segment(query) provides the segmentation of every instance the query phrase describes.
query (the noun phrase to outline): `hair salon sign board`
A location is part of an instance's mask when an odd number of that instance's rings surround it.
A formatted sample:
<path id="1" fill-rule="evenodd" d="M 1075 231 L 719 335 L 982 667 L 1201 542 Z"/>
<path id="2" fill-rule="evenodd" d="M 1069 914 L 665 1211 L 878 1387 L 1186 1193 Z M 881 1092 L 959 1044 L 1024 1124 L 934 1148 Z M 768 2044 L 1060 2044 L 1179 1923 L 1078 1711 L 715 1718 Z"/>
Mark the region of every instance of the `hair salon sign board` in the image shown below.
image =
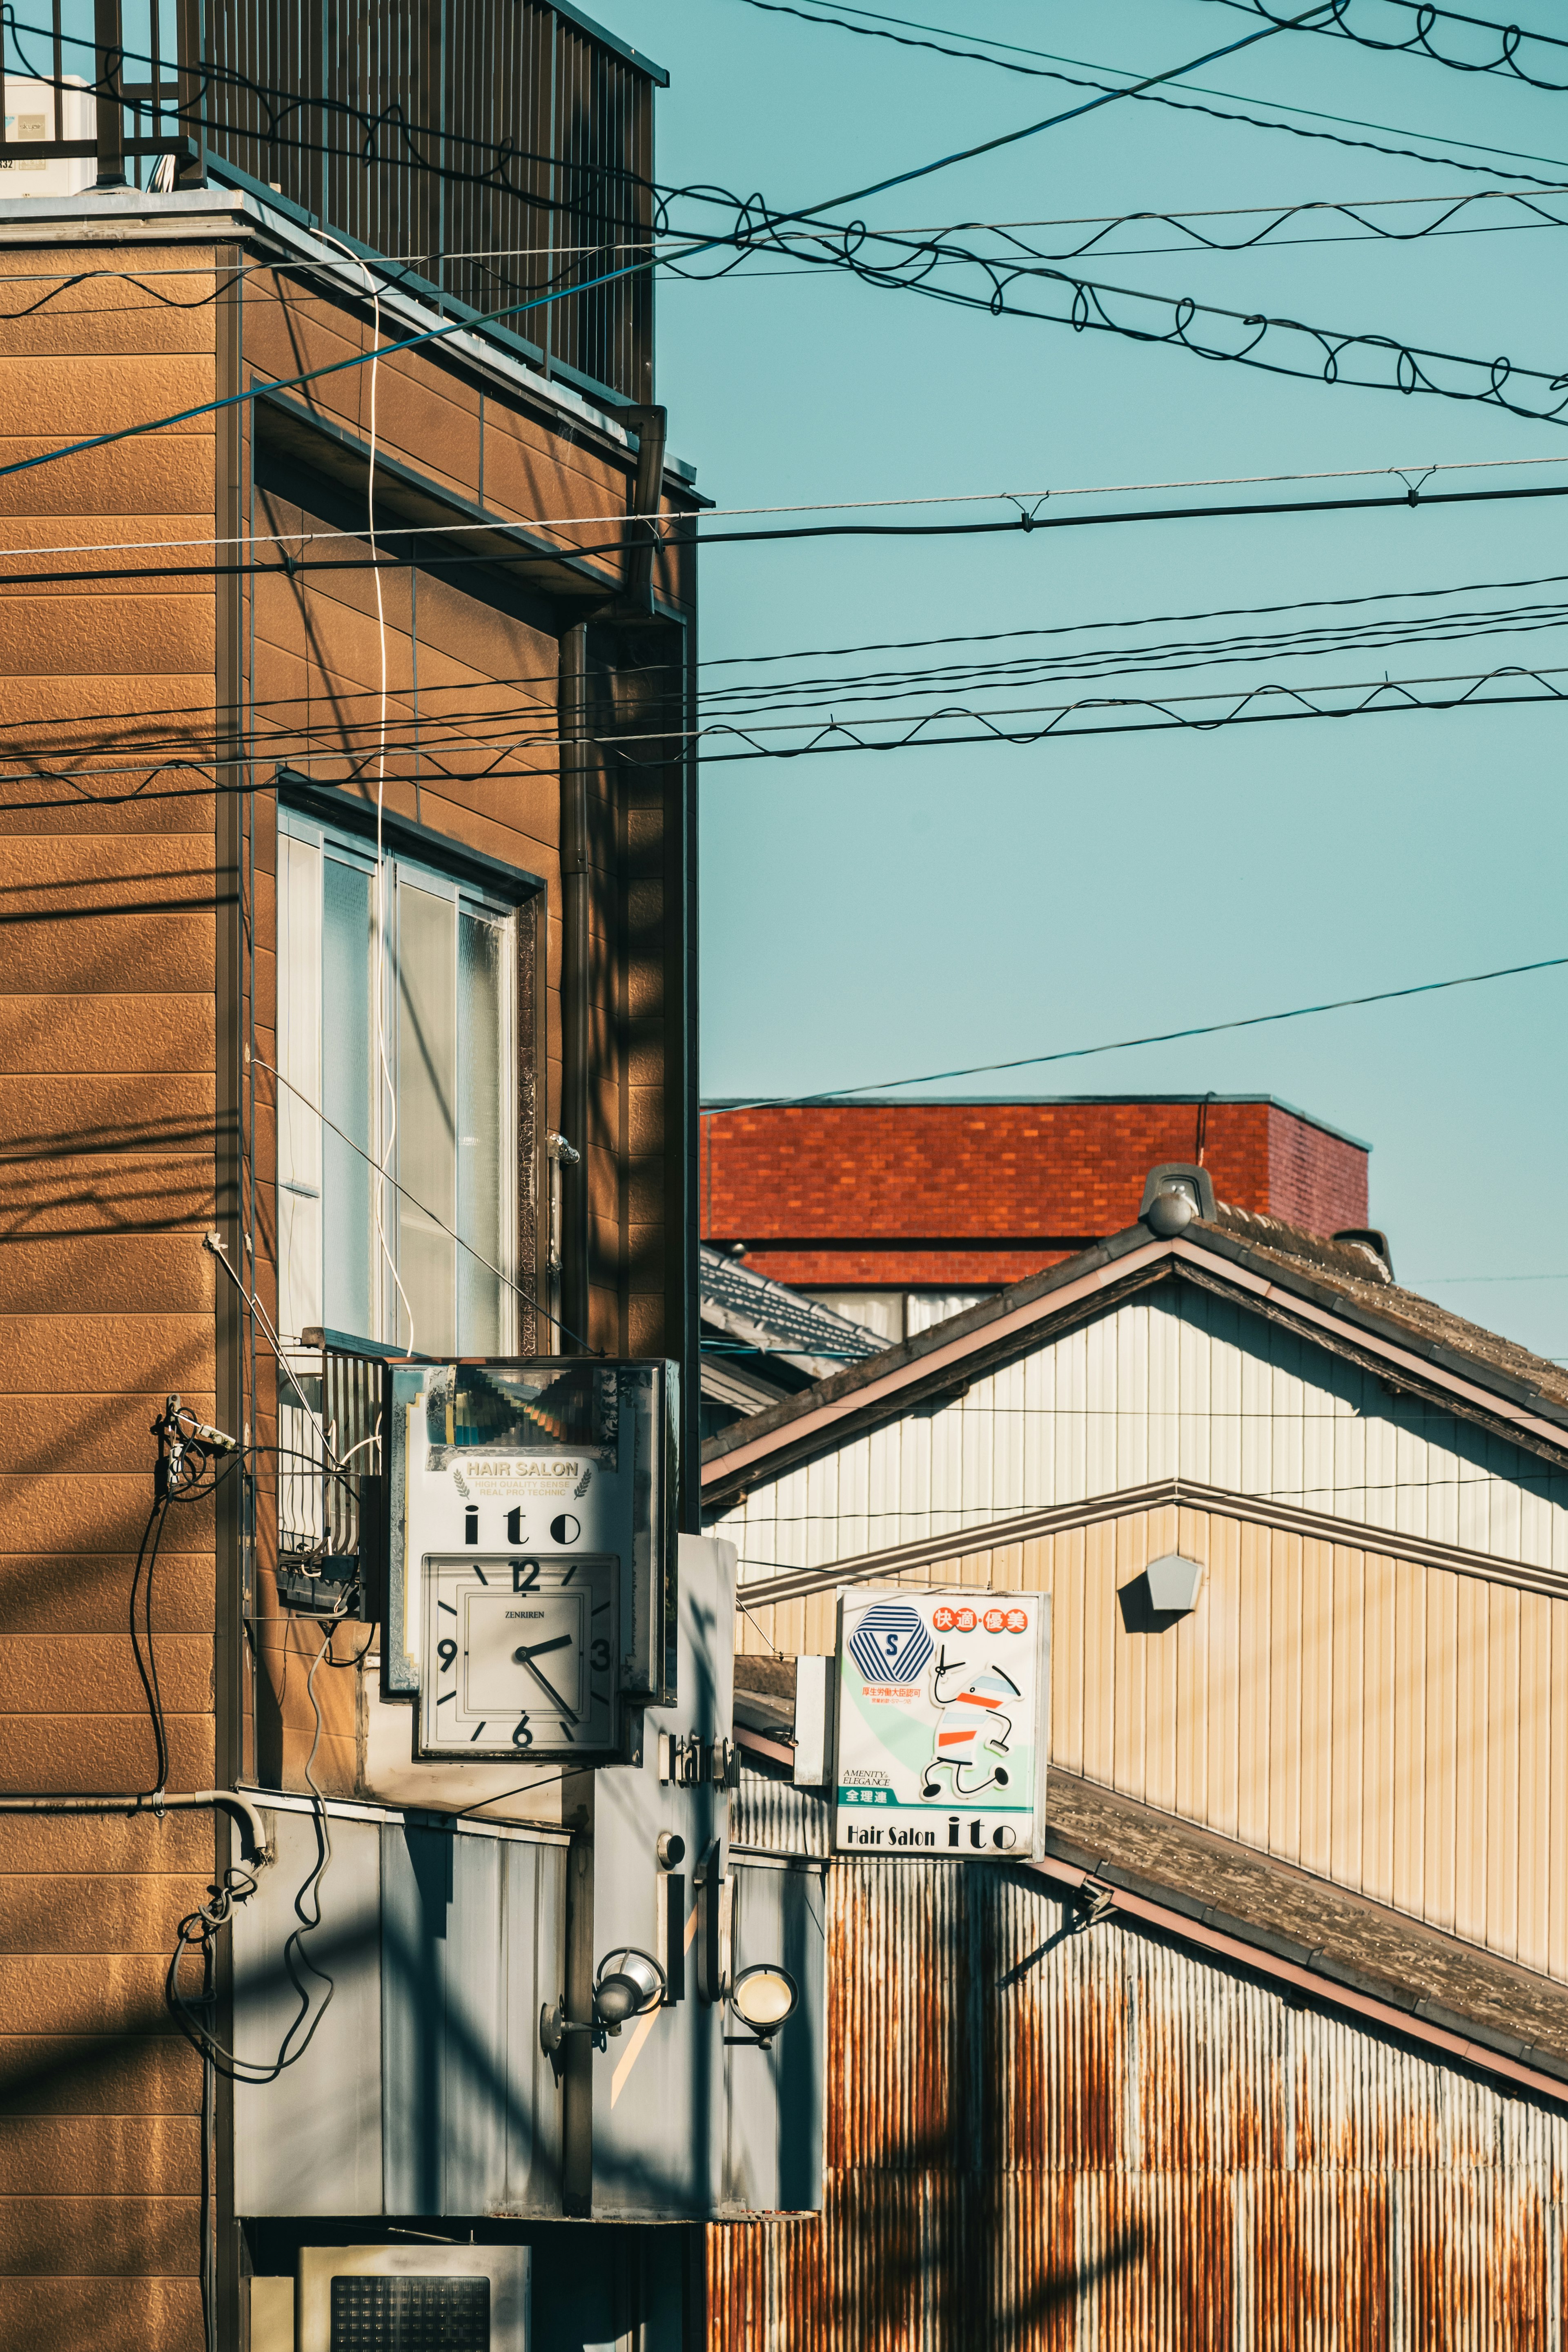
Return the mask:
<path id="1" fill-rule="evenodd" d="M 834 1850 L 878 1856 L 962 1860 L 1033 1857 L 1042 1850 L 1050 1691 L 1050 1599 L 1039 1594 L 946 1590 L 935 1591 L 873 1590 L 842 1593 L 839 1607 Z"/>

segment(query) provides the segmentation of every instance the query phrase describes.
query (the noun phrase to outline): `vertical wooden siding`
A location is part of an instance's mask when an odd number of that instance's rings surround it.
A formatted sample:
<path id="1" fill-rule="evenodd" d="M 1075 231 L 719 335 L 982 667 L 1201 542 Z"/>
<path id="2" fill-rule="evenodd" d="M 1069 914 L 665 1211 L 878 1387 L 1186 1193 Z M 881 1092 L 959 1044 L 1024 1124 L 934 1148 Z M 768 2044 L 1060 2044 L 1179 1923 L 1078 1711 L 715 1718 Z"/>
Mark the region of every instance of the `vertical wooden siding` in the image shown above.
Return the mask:
<path id="1" fill-rule="evenodd" d="M 907 1417 L 847 1441 L 810 1465 L 763 1485 L 711 1525 L 737 1542 L 743 1580 L 793 1567 L 814 1568 L 871 1550 L 1176 1476 L 1335 1516 L 1390 1538 L 1406 1533 L 1568 1576 L 1568 1474 L 1416 1399 L 1395 1399 L 1376 1378 L 1251 1312 L 1177 1282 L 1112 1311 L 976 1383 L 962 1399 L 927 1418 Z"/>
<path id="2" fill-rule="evenodd" d="M 1051 1759 L 1065 1769 L 1288 1861 L 1540 1971 L 1568 1980 L 1568 1601 L 1520 1591 L 1450 1570 L 1172 1507 L 967 1556 L 907 1576 L 905 1582 L 1040 1591 L 1052 1594 Z M 800 1601 L 753 1607 L 737 1619 L 740 1647 L 822 1654 L 834 1646 L 834 1595 L 829 1591 Z M 1197 1611 L 1160 1632 L 1137 1632 L 1135 1585 L 1149 1559 L 1176 1549 L 1207 1565 Z"/>
<path id="3" fill-rule="evenodd" d="M 126 1637 L 126 1594 L 152 1496 L 152 1418 L 172 1389 L 207 1417 L 214 1411 L 213 1267 L 200 1243 L 214 1214 L 214 803 L 193 797 L 0 816 L 0 1785 L 8 1790 L 138 1790 L 156 1777 L 147 1712 Z M 175 1921 L 199 1899 L 214 1864 L 211 1818 L 186 1814 L 165 1821 L 6 1820 L 0 1827 L 0 2343 L 95 2345 L 118 2352 L 197 2343 L 198 2066 L 167 2025 L 160 1987 Z M 7 728 L 1 772 L 32 774 L 25 798 L 67 797 L 50 772 L 99 768 L 94 740 L 143 723 L 178 746 L 183 713 L 199 748 L 214 697 L 214 586 L 199 575 L 120 585 L 0 588 L 0 668 Z M 107 273 L 80 249 L 13 251 L 0 334 L 0 461 L 210 397 L 215 386 L 211 255 L 144 248 L 136 259 L 177 298 L 177 307 Z M 214 445 L 210 418 L 15 478 L 6 486 L 10 548 L 209 538 L 214 528 Z M 179 1509 L 159 1563 L 155 1622 L 176 1789 L 212 1784 L 214 1528 L 206 1504 Z M 83 773 L 85 793 L 114 789 L 108 776 Z"/>

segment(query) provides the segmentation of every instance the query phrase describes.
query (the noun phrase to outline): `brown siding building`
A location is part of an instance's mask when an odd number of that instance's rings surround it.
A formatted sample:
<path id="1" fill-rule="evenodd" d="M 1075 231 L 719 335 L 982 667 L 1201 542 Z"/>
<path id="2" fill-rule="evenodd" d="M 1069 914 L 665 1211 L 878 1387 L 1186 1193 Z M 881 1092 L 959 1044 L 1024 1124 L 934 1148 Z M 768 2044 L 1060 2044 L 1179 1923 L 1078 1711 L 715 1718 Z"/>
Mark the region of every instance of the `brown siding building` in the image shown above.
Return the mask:
<path id="1" fill-rule="evenodd" d="M 542 344 L 485 324 L 427 282 L 349 255 L 304 204 L 402 252 L 437 215 L 350 220 L 303 184 L 300 205 L 180 140 L 179 185 L 0 205 L 0 467 L 52 458 L 9 478 L 0 593 L 1 1144 L 6 1214 L 0 1259 L 0 1788 L 15 1809 L 0 1814 L 0 2342 L 135 2349 L 200 2343 L 240 2344 L 251 2250 L 235 2217 L 231 2085 L 210 2083 L 162 1998 L 176 1933 L 242 1854 L 239 1831 L 214 1788 L 374 1795 L 365 1727 L 376 1663 L 364 1638 L 279 1601 L 279 1519 L 322 1402 L 322 1328 L 392 1352 L 687 1354 L 691 1256 L 693 791 L 677 740 L 695 617 L 695 570 L 679 537 L 622 518 L 694 511 L 689 473 L 665 462 L 643 292 L 559 300 Z M 646 158 L 652 71 L 564 12 L 530 7 L 546 73 L 601 130 L 611 181 Z M 186 1416 L 237 1439 L 191 1496 L 154 1508 L 152 1424 L 176 1392 Z M 527 246 L 529 215 L 492 212 L 455 240 Z M 309 159 L 262 151 L 250 160 L 276 183 Z M 62 1811 L 67 1793 L 127 1800 Z"/>

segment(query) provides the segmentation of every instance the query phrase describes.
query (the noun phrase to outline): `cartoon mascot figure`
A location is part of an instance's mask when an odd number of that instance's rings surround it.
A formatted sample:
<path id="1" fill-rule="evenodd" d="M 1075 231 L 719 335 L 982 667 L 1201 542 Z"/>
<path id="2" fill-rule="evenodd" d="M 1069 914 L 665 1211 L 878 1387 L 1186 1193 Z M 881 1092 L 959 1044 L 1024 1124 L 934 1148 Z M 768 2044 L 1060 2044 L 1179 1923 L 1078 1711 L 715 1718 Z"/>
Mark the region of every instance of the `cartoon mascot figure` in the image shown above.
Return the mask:
<path id="1" fill-rule="evenodd" d="M 1019 1687 L 994 1663 L 971 1670 L 963 1659 L 948 1663 L 944 1643 L 932 1668 L 930 1690 L 933 1702 L 939 1711 L 932 1758 L 922 1774 L 922 1797 L 929 1799 L 941 1796 L 939 1775 L 949 1772 L 952 1800 L 970 1800 L 991 1786 L 1007 1787 L 1009 1776 L 1004 1766 L 991 1759 L 1007 1755 L 1011 1721 L 1006 1707 L 1021 1697 Z"/>

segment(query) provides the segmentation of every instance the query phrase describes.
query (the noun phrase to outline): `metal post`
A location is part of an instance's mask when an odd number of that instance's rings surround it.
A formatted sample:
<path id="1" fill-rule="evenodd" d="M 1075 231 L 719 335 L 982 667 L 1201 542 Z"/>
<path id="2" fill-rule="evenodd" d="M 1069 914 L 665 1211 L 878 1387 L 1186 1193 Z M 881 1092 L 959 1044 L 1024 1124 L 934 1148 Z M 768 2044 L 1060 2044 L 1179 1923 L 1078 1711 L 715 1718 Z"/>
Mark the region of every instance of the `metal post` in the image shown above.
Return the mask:
<path id="1" fill-rule="evenodd" d="M 125 185 L 123 110 L 119 95 L 122 67 L 121 13 L 120 0 L 94 0 L 96 103 L 97 185 L 100 189 Z"/>
<path id="2" fill-rule="evenodd" d="M 562 925 L 561 980 L 562 1062 L 560 1131 L 580 1155 L 578 1166 L 563 1168 L 560 1247 L 562 1265 L 559 1314 L 572 1339 L 562 1334 L 562 1348 L 586 1353 L 589 1338 L 591 1223 L 589 1199 L 591 1006 L 591 878 L 589 864 L 586 625 L 580 623 L 563 631 L 559 639 L 559 686 Z"/>

